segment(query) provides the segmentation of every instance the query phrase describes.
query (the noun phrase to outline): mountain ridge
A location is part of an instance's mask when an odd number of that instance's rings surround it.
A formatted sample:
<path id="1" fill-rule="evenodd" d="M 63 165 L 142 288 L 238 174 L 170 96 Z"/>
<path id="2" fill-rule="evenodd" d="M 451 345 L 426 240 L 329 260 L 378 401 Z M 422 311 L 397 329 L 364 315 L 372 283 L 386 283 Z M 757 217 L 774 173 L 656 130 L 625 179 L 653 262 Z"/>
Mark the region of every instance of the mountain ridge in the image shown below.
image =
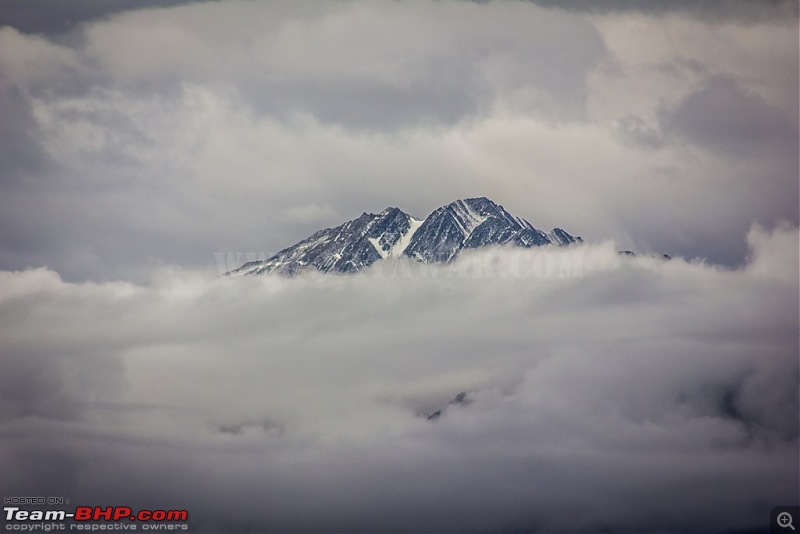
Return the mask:
<path id="1" fill-rule="evenodd" d="M 524 219 L 512 215 L 500 205 L 485 197 L 474 197 L 455 201 L 436 209 L 424 219 L 419 219 L 395 207 L 388 207 L 378 214 L 365 212 L 360 216 L 335 227 L 321 229 L 310 236 L 264 260 L 251 261 L 227 273 L 232 276 L 277 273 L 291 276 L 312 267 L 322 272 L 356 273 L 378 261 L 391 257 L 405 256 L 424 263 L 447 263 L 452 261 L 464 250 L 493 245 L 512 245 L 527 248 L 546 245 L 563 246 L 582 243 L 582 239 L 558 227 L 548 232 L 541 231 Z"/>

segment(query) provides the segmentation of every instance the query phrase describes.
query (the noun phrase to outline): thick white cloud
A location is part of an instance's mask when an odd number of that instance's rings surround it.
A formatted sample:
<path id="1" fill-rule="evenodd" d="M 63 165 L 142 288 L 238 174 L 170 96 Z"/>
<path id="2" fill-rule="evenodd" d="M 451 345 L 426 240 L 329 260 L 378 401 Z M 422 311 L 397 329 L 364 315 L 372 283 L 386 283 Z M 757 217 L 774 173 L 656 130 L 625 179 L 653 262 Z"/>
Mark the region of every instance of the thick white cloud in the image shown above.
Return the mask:
<path id="1" fill-rule="evenodd" d="M 612 243 L 561 250 L 487 250 L 464 255 L 454 266 L 426 267 L 411 263 L 379 264 L 357 276 L 217 278 L 186 270 L 163 270 L 150 285 L 69 283 L 47 269 L 0 273 L 0 464 L 3 495 L 62 495 L 80 503 L 189 508 L 193 530 L 238 531 L 357 531 L 587 530 L 687 531 L 762 528 L 773 505 L 797 502 L 798 438 L 798 230 L 788 225 L 771 232 L 756 227 L 749 233 L 750 263 L 736 271 L 700 263 L 619 257 Z M 425 419 L 463 390 L 470 403 L 448 406 L 436 421 Z"/>
<path id="2" fill-rule="evenodd" d="M 110 8 L 74 0 L 78 21 L 69 34 L 26 33 L 25 27 L 63 28 L 64 24 L 4 3 L 0 9 L 0 426 L 0 494 L 61 495 L 86 504 L 190 508 L 192 529 L 211 531 L 725 530 L 763 529 L 771 506 L 798 502 L 798 254 L 797 3 L 713 3 L 630 9 L 610 2 L 560 9 L 541 2 L 208 2 L 161 9 Z M 595 244 L 568 250 L 492 250 L 467 253 L 455 264 L 430 268 L 403 261 L 382 263 L 355 277 L 213 278 L 231 250 L 265 254 L 366 211 L 396 205 L 419 217 L 458 197 L 486 195 L 542 228 L 561 226 Z M 708 263 L 619 257 L 614 248 L 709 258 Z M 468 403 L 447 405 L 462 390 Z"/>

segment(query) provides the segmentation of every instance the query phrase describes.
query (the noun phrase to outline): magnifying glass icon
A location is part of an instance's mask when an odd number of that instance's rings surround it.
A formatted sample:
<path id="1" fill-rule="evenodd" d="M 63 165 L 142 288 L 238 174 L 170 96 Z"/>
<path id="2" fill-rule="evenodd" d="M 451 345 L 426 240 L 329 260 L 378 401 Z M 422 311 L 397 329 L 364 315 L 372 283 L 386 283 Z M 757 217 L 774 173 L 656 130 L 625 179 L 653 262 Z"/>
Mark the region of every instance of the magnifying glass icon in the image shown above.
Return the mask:
<path id="1" fill-rule="evenodd" d="M 796 530 L 792 523 L 792 515 L 788 512 L 781 512 L 777 517 L 777 522 L 780 527 L 785 528 L 787 527 L 794 531 Z"/>

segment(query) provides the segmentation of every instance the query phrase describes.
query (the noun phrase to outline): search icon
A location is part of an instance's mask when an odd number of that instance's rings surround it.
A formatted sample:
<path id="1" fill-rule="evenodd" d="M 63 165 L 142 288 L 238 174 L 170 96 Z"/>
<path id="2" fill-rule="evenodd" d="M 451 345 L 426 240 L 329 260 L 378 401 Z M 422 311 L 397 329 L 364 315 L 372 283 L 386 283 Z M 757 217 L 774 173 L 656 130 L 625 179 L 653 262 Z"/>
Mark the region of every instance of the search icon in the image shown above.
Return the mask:
<path id="1" fill-rule="evenodd" d="M 777 517 L 777 522 L 780 527 L 785 528 L 791 528 L 794 532 L 795 528 L 791 522 L 793 521 L 792 515 L 788 512 L 781 512 Z"/>

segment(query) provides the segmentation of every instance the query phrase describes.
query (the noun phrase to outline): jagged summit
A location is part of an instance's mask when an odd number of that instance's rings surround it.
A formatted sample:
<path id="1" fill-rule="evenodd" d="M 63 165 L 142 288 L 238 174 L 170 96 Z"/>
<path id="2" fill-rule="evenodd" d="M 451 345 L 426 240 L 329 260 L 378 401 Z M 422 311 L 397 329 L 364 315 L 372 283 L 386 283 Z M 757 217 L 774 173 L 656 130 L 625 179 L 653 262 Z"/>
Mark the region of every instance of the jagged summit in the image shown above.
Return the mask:
<path id="1" fill-rule="evenodd" d="M 313 267 L 322 272 L 332 272 L 349 273 L 358 271 L 380 259 L 400 254 L 421 222 L 396 207 L 390 207 L 377 214 L 364 212 L 361 216 L 336 227 L 321 230 L 297 244 L 282 250 L 266 260 L 249 262 L 228 274 L 260 274 L 276 272 L 291 275 L 309 267 Z"/>
<path id="2" fill-rule="evenodd" d="M 551 245 L 563 246 L 582 242 L 581 238 L 573 236 L 558 227 L 547 233 L 537 229 L 525 220 L 511 215 L 500 205 L 485 197 L 458 200 L 436 209 L 424 220 L 420 220 L 395 207 L 389 207 L 377 214 L 365 212 L 359 217 L 336 227 L 321 230 L 304 240 L 279 252 L 266 260 L 249 262 L 227 274 L 232 275 L 276 273 L 292 275 L 311 267 L 323 272 L 355 273 L 381 259 L 403 255 L 425 263 L 445 263 L 454 260 L 462 250 L 492 245 L 514 245 L 524 247 Z"/>
<path id="3" fill-rule="evenodd" d="M 554 239 L 546 233 L 538 230 L 525 220 L 511 215 L 500 205 L 484 197 L 479 197 L 455 201 L 434 211 L 424 222 L 415 235 L 405 253 L 409 256 L 425 262 L 448 262 L 455 258 L 461 250 L 491 245 L 504 245 L 510 243 L 525 247 L 553 244 L 563 245 L 577 241 L 571 236 L 558 234 L 558 238 Z"/>

